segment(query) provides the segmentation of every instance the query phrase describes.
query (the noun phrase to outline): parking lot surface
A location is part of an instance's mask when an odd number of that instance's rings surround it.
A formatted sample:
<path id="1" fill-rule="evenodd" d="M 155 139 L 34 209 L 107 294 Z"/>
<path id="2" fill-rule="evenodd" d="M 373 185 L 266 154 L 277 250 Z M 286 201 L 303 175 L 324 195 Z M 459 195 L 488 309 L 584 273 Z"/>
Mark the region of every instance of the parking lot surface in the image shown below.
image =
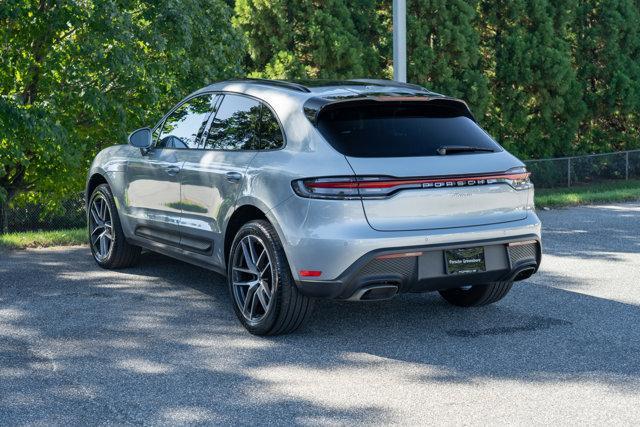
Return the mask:
<path id="1" fill-rule="evenodd" d="M 426 424 L 637 424 L 640 417 L 640 204 L 633 203 L 554 210 L 540 213 L 544 229 L 544 256 L 540 273 L 517 285 L 504 300 L 492 306 L 468 310 L 449 306 L 436 294 L 406 295 L 384 302 L 359 303 L 319 301 L 312 320 L 295 335 L 263 338 L 248 335 L 234 316 L 224 279 L 214 273 L 148 252 L 138 267 L 120 271 L 99 270 L 86 247 L 60 248 L 0 253 L 0 425 L 31 424 L 165 424 L 188 423 L 260 424 L 371 423 Z"/>

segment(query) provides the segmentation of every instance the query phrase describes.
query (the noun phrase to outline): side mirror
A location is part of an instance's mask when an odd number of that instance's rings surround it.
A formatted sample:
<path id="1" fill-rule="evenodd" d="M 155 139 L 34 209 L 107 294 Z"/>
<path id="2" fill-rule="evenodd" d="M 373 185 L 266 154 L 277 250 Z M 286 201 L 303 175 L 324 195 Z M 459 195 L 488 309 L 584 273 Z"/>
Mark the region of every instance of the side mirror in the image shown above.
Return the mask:
<path id="1" fill-rule="evenodd" d="M 128 143 L 132 146 L 140 149 L 144 154 L 151 148 L 152 144 L 152 133 L 150 128 L 146 127 L 133 131 L 128 137 Z"/>

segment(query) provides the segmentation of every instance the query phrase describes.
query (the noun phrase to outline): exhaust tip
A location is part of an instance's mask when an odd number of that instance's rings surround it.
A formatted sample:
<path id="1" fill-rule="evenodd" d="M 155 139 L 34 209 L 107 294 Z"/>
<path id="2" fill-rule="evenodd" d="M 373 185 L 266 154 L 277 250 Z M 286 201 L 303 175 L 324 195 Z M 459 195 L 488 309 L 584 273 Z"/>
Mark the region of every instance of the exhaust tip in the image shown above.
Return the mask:
<path id="1" fill-rule="evenodd" d="M 512 281 L 519 281 L 527 279 L 533 275 L 536 269 L 532 266 L 529 266 L 522 268 L 516 272 L 513 276 Z"/>
<path id="2" fill-rule="evenodd" d="M 362 301 L 371 301 L 384 300 L 389 299 L 395 296 L 398 292 L 400 286 L 392 284 L 385 283 L 383 284 L 373 284 L 361 289 L 354 294 L 349 300 Z"/>

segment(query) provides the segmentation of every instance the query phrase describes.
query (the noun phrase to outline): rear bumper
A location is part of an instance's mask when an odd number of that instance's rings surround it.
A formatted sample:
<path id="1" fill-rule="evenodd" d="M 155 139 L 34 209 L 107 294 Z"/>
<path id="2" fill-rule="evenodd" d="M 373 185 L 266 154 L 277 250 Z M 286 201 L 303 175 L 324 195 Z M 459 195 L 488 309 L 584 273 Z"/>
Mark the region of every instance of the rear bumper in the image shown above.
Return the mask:
<path id="1" fill-rule="evenodd" d="M 525 235 L 452 243 L 390 248 L 374 250 L 361 257 L 342 273 L 337 279 L 328 281 L 317 281 L 297 280 L 296 284 L 302 293 L 311 297 L 349 300 L 384 299 L 397 293 L 426 292 L 497 281 L 522 280 L 527 278 L 538 270 L 541 259 L 541 242 L 538 234 L 525 234 Z M 486 271 L 479 273 L 449 275 L 446 271 L 444 251 L 450 249 L 476 247 L 484 247 L 486 266 Z M 413 254 L 408 256 L 397 256 L 400 254 Z"/>
<path id="2" fill-rule="evenodd" d="M 535 235 L 539 241 L 541 233 L 541 225 L 539 219 L 533 210 L 526 210 L 526 217 L 521 220 L 476 226 L 405 231 L 378 231 L 372 228 L 365 217 L 361 201 L 357 200 L 331 200 L 309 199 L 293 196 L 275 208 L 267 212 L 267 216 L 277 230 L 288 260 L 294 280 L 299 281 L 313 280 L 326 282 L 339 281 L 350 268 L 369 254 L 378 252 L 382 249 L 392 250 L 415 247 L 434 247 L 440 245 L 464 244 L 495 239 L 515 239 L 527 235 Z M 320 276 L 313 278 L 299 275 L 302 270 L 322 272 Z"/>

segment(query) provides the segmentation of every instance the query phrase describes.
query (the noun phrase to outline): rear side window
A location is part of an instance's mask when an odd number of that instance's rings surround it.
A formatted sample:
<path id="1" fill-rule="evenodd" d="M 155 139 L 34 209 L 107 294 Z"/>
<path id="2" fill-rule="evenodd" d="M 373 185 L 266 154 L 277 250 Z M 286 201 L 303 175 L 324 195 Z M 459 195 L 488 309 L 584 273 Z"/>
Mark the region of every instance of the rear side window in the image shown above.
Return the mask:
<path id="1" fill-rule="evenodd" d="M 269 108 L 255 99 L 239 95 L 226 94 L 210 127 L 205 144 L 204 149 L 231 150 L 264 150 L 280 148 L 284 141 L 282 132 L 279 123 Z"/>
<path id="2" fill-rule="evenodd" d="M 258 125 L 258 135 L 256 147 L 253 149 L 265 150 L 281 148 L 284 144 L 284 138 L 282 130 L 278 121 L 274 114 L 266 105 L 262 104 L 261 109 L 261 113 Z"/>
<path id="3" fill-rule="evenodd" d="M 208 149 L 231 150 L 242 150 L 246 146 L 252 144 L 256 137 L 256 128 L 260 113 L 261 106 L 259 102 L 251 98 L 237 95 L 225 95 L 224 98 L 210 127 L 204 148 Z"/>
<path id="4" fill-rule="evenodd" d="M 354 157 L 394 157 L 437 156 L 439 147 L 458 145 L 472 147 L 485 150 L 500 151 L 500 147 L 471 119 L 457 110 L 441 106 L 434 107 L 426 105 L 392 104 L 390 105 L 364 105 L 348 107 L 337 107 L 321 113 L 318 119 L 318 128 L 328 142 L 340 153 Z"/>

